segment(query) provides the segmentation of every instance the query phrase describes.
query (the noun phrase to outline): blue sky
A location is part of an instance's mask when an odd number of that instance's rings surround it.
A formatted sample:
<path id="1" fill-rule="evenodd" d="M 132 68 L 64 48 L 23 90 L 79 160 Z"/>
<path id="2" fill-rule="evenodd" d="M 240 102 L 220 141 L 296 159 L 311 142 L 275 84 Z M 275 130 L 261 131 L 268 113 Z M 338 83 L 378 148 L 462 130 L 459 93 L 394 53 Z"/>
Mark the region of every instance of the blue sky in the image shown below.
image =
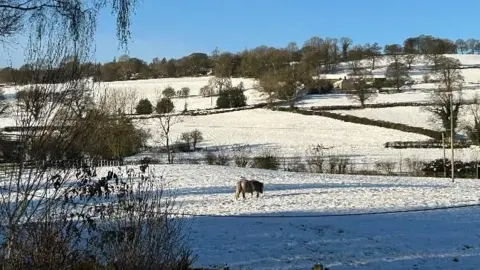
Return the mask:
<path id="1" fill-rule="evenodd" d="M 422 34 L 428 34 L 451 39 L 464 38 L 473 38 L 480 39 L 480 30 L 478 30 L 478 12 L 480 8 L 480 1 L 472 0 L 402 0 L 294 0 L 177 0 L 173 1 L 153 0 L 141 0 L 134 16 L 131 29 L 132 35 L 128 54 L 150 62 L 154 57 L 178 58 L 194 52 L 202 52 L 211 53 L 217 46 L 222 51 L 237 51 L 262 45 L 281 47 L 294 40 L 300 47 L 305 40 L 313 36 L 328 37 L 351 37 L 355 43 L 377 42 L 381 44 L 392 43 L 402 43 L 405 38 Z M 96 37 L 96 60 L 102 62 L 109 61 L 125 52 L 119 50 L 115 32 L 115 18 L 108 12 L 102 11 Z M 6 49 L 0 49 L 0 66 L 5 66 L 10 60 L 15 68 L 23 63 L 22 43 L 20 38 L 19 44 L 11 45 Z"/>

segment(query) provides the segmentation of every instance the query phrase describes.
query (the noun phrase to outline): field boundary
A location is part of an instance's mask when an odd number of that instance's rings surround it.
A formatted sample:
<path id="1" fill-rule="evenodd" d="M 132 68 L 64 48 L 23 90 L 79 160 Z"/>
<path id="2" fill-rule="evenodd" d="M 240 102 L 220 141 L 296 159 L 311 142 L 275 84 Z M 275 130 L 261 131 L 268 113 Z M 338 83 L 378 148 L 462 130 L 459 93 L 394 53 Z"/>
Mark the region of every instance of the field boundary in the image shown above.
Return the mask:
<path id="1" fill-rule="evenodd" d="M 233 112 L 246 110 L 250 110 L 264 108 L 269 106 L 269 105 L 273 106 L 277 106 L 284 103 L 284 101 L 279 101 L 277 102 L 271 102 L 273 103 L 264 102 L 246 106 L 234 108 L 218 109 L 220 108 L 211 108 L 194 110 L 190 110 L 186 112 L 173 113 L 168 115 L 177 116 L 200 116 L 218 114 Z M 161 114 L 152 113 L 154 114 L 144 115 L 133 114 L 127 115 L 128 118 L 133 119 L 147 119 L 158 118 L 162 116 Z"/>
<path id="2" fill-rule="evenodd" d="M 392 103 L 383 103 L 367 104 L 366 103 L 364 108 L 380 108 L 401 107 L 420 107 L 432 105 L 432 103 L 426 102 L 394 102 Z M 329 111 L 336 110 L 355 110 L 364 109 L 359 105 L 327 105 L 323 106 L 311 106 L 310 109 L 316 111 L 331 110 Z"/>
<path id="3" fill-rule="evenodd" d="M 324 111 L 345 110 L 360 110 L 365 108 L 376 109 L 384 108 L 403 107 L 423 107 L 435 105 L 439 105 L 434 103 L 428 102 L 393 102 L 391 103 L 383 103 L 365 104 L 365 107 L 363 108 L 359 105 L 334 105 L 316 106 L 306 107 L 311 110 L 318 111 Z M 473 100 L 464 100 L 464 105 L 469 105 L 474 104 Z"/>

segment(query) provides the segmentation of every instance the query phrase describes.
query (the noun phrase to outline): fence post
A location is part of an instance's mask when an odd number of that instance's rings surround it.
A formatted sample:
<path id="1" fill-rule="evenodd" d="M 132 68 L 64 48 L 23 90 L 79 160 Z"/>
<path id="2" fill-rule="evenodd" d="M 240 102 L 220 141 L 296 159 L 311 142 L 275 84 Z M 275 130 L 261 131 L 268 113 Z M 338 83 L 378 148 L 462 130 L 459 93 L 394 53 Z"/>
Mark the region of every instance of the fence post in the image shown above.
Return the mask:
<path id="1" fill-rule="evenodd" d="M 402 152 L 400 149 L 400 158 L 399 169 L 400 175 L 404 176 L 403 175 L 402 168 L 402 160 L 403 162 L 402 156 Z"/>
<path id="2" fill-rule="evenodd" d="M 478 168 L 479 170 L 478 162 L 477 160 L 476 165 L 476 179 L 480 178 L 479 177 L 479 175 Z"/>

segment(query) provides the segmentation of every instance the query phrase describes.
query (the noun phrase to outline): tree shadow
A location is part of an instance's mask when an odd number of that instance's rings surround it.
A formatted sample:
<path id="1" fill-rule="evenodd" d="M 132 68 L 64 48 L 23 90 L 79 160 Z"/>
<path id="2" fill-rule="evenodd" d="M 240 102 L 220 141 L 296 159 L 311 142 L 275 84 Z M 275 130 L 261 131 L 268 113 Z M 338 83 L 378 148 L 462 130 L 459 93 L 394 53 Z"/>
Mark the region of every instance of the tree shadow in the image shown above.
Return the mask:
<path id="1" fill-rule="evenodd" d="M 337 216 L 323 217 L 318 215 L 330 213 L 300 211 L 248 214 L 240 216 L 212 217 L 205 216 L 189 219 L 192 250 L 199 255 L 196 266 L 206 266 L 210 264 L 226 264 L 232 269 L 269 267 L 280 269 L 294 265 L 300 269 L 311 268 L 314 263 L 320 261 L 329 268 L 353 269 L 361 265 L 368 268 L 383 269 L 403 269 L 407 265 L 436 265 L 442 268 L 447 264 L 452 267 L 459 263 L 451 260 L 445 260 L 445 257 L 453 258 L 457 256 L 464 264 L 469 256 L 477 262 L 480 255 L 476 249 L 469 250 L 471 235 L 458 228 L 458 224 L 469 222 L 467 227 L 472 228 L 479 225 L 477 209 L 462 209 L 431 212 L 400 213 L 358 216 Z M 437 232 L 432 236 L 432 230 Z M 471 262 L 466 265 L 476 265 Z"/>

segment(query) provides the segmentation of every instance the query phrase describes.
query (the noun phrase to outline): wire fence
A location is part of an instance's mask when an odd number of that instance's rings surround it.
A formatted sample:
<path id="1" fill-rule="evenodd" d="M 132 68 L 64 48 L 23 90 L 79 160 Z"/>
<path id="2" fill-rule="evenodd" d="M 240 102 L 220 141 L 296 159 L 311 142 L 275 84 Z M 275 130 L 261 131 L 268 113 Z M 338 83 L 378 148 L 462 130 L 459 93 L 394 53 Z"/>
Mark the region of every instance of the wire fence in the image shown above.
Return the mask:
<path id="1" fill-rule="evenodd" d="M 123 166 L 138 166 L 146 164 L 155 165 L 185 164 L 196 165 L 211 165 L 278 170 L 291 172 L 308 173 L 337 174 L 366 175 L 402 176 L 417 177 L 450 177 L 451 173 L 448 159 L 446 164 L 435 164 L 434 160 L 421 160 L 413 158 L 397 158 L 397 160 L 384 160 L 380 158 L 376 161 L 346 154 L 336 154 L 293 156 L 281 156 L 269 155 L 247 156 L 235 151 L 227 151 L 223 148 L 209 148 L 209 150 L 193 155 L 174 156 L 169 163 L 166 154 L 154 157 L 148 157 L 124 160 L 111 160 L 97 159 L 78 161 L 57 161 L 49 162 L 48 167 L 66 170 L 74 170 L 86 166 L 94 168 L 105 167 L 115 168 Z M 460 178 L 467 178 L 480 179 L 480 161 L 472 161 L 468 163 L 457 161 L 455 167 L 455 177 Z M 12 172 L 18 169 L 18 165 L 11 163 L 0 163 L 0 176 L 10 176 Z M 46 165 L 44 161 L 33 161 L 23 164 L 24 169 L 41 168 Z"/>

